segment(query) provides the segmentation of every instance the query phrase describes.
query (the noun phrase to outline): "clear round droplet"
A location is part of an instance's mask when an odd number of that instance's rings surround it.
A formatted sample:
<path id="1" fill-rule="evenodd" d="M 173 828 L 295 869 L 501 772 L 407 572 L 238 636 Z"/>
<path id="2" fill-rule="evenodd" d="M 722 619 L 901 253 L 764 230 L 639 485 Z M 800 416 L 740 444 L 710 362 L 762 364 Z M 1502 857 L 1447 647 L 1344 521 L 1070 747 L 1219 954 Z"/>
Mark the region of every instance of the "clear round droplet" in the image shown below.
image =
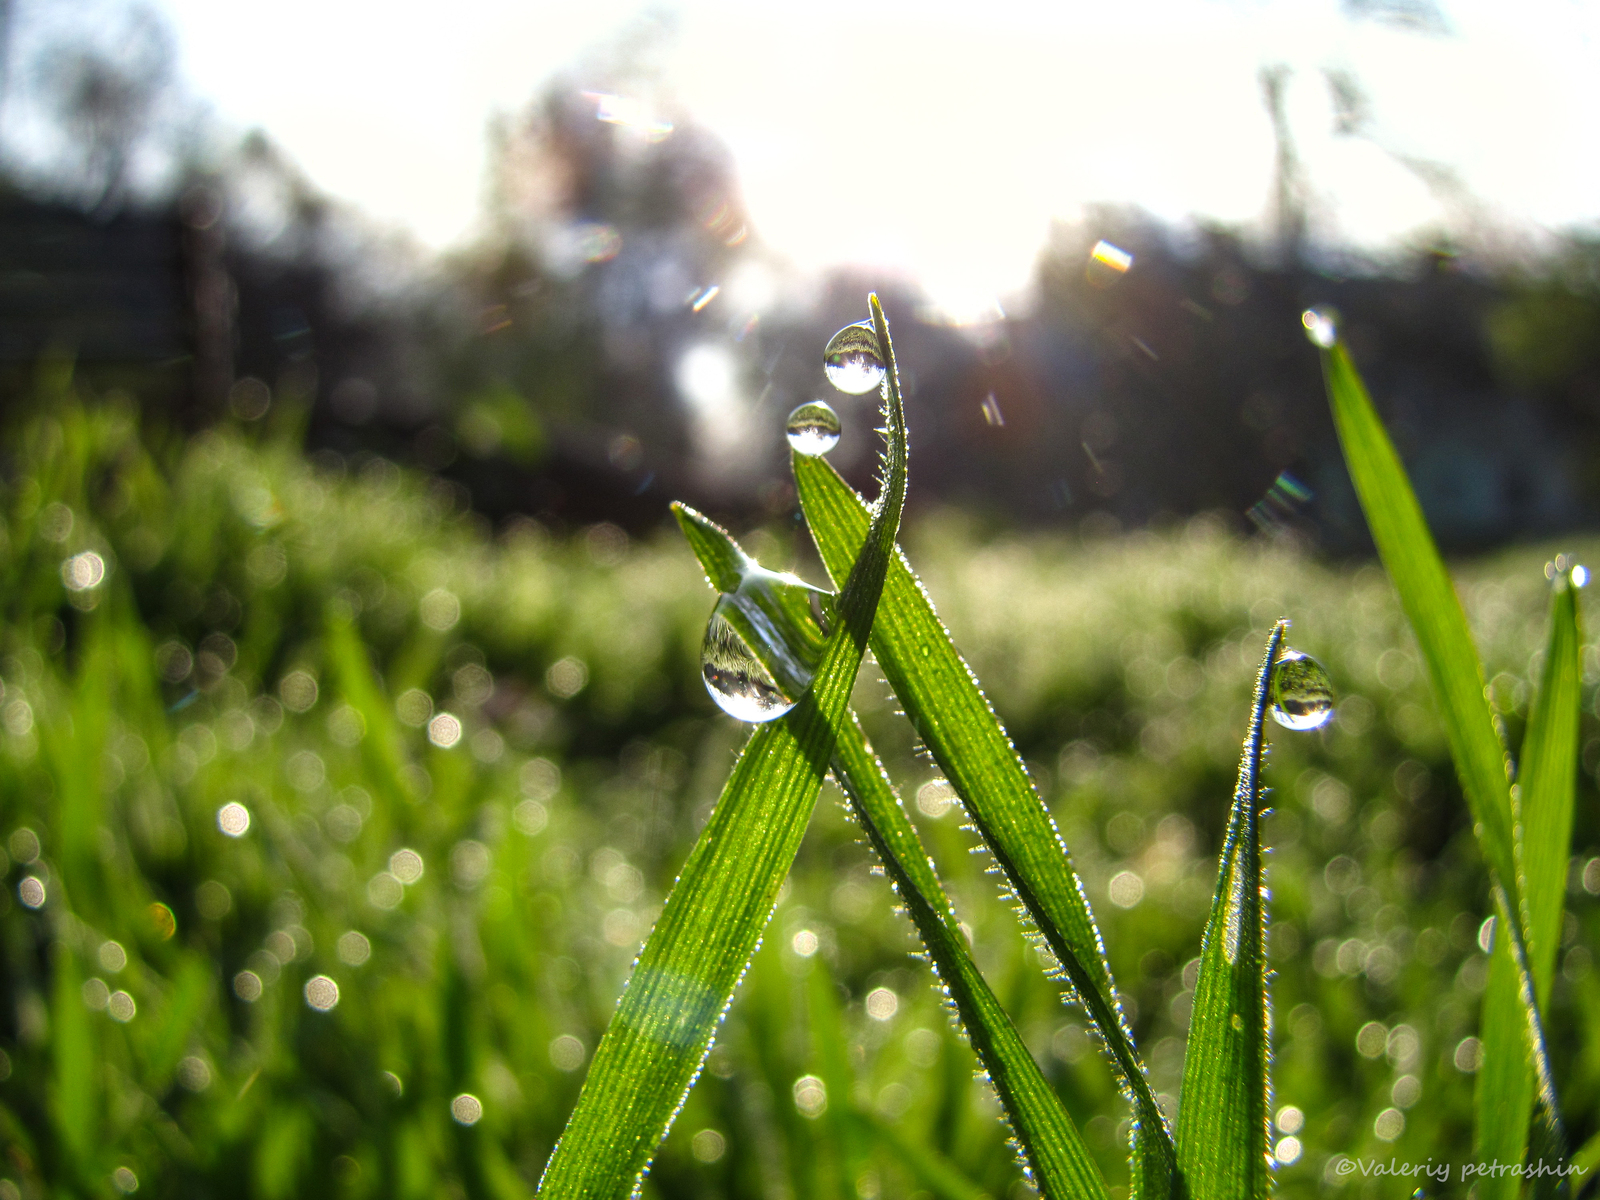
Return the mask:
<path id="1" fill-rule="evenodd" d="M 825 454 L 837 445 L 841 434 L 840 420 L 834 409 L 824 401 L 818 400 L 799 405 L 788 416 L 785 432 L 788 442 L 797 453 L 811 457 Z"/>
<path id="2" fill-rule="evenodd" d="M 701 653 L 701 673 L 711 698 L 728 714 L 742 721 L 761 723 L 777 719 L 793 708 L 810 684 L 824 638 L 811 601 L 823 593 L 793 576 L 769 571 L 752 563 L 746 570 L 737 591 L 720 595 L 707 626 Z"/>
<path id="3" fill-rule="evenodd" d="M 876 332 L 870 323 L 863 322 L 844 327 L 831 337 L 824 351 L 825 372 L 831 384 L 841 391 L 855 395 L 867 393 L 882 384 L 885 374 L 885 367 L 879 349 Z"/>
<path id="4" fill-rule="evenodd" d="M 1314 659 L 1296 650 L 1284 649 L 1274 667 L 1271 683 L 1272 717 L 1281 725 L 1291 730 L 1302 731 L 1314 730 L 1326 724 L 1335 711 L 1333 691 L 1325 669 Z"/>
<path id="5" fill-rule="evenodd" d="M 1308 309 L 1302 313 L 1302 322 L 1309 340 L 1321 349 L 1330 349 L 1338 342 L 1337 316 L 1328 310 Z"/>

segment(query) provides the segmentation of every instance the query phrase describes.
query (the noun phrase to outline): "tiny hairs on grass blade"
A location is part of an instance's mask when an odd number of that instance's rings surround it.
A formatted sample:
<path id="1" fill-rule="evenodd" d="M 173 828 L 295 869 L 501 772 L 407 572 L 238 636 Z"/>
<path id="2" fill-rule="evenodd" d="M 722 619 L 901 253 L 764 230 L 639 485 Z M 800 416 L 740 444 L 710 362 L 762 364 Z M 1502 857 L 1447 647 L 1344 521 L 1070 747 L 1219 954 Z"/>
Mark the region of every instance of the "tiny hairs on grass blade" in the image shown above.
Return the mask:
<path id="1" fill-rule="evenodd" d="M 1217 885 L 1204 935 L 1187 1045 L 1177 1135 L 1178 1162 L 1191 1200 L 1236 1200 L 1266 1196 L 1268 1187 L 1268 1018 L 1263 940 L 1264 921 L 1259 802 L 1265 716 L 1274 691 L 1273 680 L 1286 623 L 1280 621 L 1272 630 L 1258 677 L 1220 862 Z"/>
<path id="2" fill-rule="evenodd" d="M 849 727 L 841 730 L 836 746 L 836 775 L 926 947 L 932 965 L 954 1002 L 969 1040 L 1002 1103 L 1035 1185 L 1048 1200 L 1107 1196 L 1106 1186 L 1082 1137 L 973 960 L 953 909 L 938 881 L 921 842 L 854 719 L 848 714 Z"/>
<path id="3" fill-rule="evenodd" d="M 1081 1003 L 1109 1050 L 1123 1089 L 1132 1099 L 1135 1193 L 1143 1198 L 1168 1195 L 1174 1164 L 1171 1138 L 1121 1010 L 1092 911 L 1062 840 L 1008 737 L 901 552 L 892 561 L 872 642 L 873 653 L 919 736 L 931 752 L 1005 876 L 1005 882 L 1060 963 L 1074 999 Z M 835 580 L 846 572 L 868 527 L 869 507 L 824 459 L 791 455 L 798 491 L 818 552 Z"/>
<path id="4" fill-rule="evenodd" d="M 1105 1185 L 1081 1136 L 975 964 L 957 918 L 921 842 L 853 713 L 847 710 L 836 734 L 834 774 L 917 930 L 934 969 L 953 1002 L 971 1044 L 1002 1103 L 1028 1170 L 1042 1194 L 1050 1199 L 1106 1195 Z M 711 578 L 723 574 L 725 565 L 748 560 L 724 530 L 684 505 L 675 505 L 674 512 Z M 786 651 L 762 639 L 751 643 L 759 657 L 775 659 Z M 834 1094 L 849 1095 L 848 1080 L 828 1085 Z M 842 1077 L 845 1068 L 835 1063 L 833 1073 Z"/>
<path id="5" fill-rule="evenodd" d="M 881 355 L 887 365 L 885 404 L 886 447 L 882 485 L 871 528 L 839 597 L 834 624 L 808 688 L 785 717 L 760 725 L 747 743 L 647 940 L 597 1050 L 572 1114 L 540 1181 L 541 1196 L 620 1200 L 633 1194 L 709 1051 L 716 1028 L 760 940 L 801 840 L 832 757 L 835 735 L 867 645 L 904 505 L 906 485 L 906 425 L 885 317 L 875 295 L 868 299 Z"/>

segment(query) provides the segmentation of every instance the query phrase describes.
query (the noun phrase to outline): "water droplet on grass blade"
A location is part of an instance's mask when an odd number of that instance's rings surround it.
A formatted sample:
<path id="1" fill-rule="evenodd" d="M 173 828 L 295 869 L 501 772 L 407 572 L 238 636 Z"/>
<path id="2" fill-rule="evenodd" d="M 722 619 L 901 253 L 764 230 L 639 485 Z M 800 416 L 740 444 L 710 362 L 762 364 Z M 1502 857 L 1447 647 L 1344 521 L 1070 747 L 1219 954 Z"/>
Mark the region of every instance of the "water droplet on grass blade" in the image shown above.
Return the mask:
<path id="1" fill-rule="evenodd" d="M 785 430 L 788 442 L 796 452 L 809 457 L 819 456 L 833 449 L 840 439 L 841 425 L 836 411 L 825 402 L 818 400 L 799 405 L 789 415 Z"/>
<path id="2" fill-rule="evenodd" d="M 701 660 L 702 675 L 709 692 L 719 707 L 736 719 L 753 723 L 763 723 L 780 717 L 793 708 L 797 700 L 787 695 L 723 614 L 724 603 L 728 598 L 723 596 L 710 618 L 702 647 Z"/>
<path id="3" fill-rule="evenodd" d="M 1337 316 L 1330 310 L 1308 309 L 1302 313 L 1302 322 L 1308 338 L 1315 345 L 1323 349 L 1330 349 L 1338 342 Z"/>
<path id="4" fill-rule="evenodd" d="M 864 322 L 844 327 L 831 337 L 824 351 L 825 373 L 834 387 L 849 394 L 863 394 L 880 385 L 884 379 L 885 369 L 874 328 L 870 323 Z"/>
<path id="5" fill-rule="evenodd" d="M 1298 651 L 1286 649 L 1280 655 L 1274 667 L 1271 684 L 1272 716 L 1281 725 L 1291 730 L 1306 731 L 1320 728 L 1331 718 L 1334 708 L 1332 687 L 1325 670 L 1315 659 Z"/>
<path id="6" fill-rule="evenodd" d="M 729 716 L 757 724 L 779 718 L 793 708 L 810 683 L 824 638 L 812 608 L 812 597 L 825 594 L 791 575 L 773 572 L 750 562 L 736 591 L 721 595 L 708 623 L 701 653 L 702 676 L 713 699 Z"/>

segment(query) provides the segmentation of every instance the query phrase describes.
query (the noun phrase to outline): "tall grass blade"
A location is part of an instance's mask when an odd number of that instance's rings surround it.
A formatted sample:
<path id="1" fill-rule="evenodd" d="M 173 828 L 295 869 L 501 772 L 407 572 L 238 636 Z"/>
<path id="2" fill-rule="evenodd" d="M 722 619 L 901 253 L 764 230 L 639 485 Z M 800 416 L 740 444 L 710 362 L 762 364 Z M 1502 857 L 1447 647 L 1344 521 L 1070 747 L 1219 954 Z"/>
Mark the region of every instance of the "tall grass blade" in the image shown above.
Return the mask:
<path id="1" fill-rule="evenodd" d="M 63 1176 L 83 1178 L 92 1174 L 97 1152 L 99 1090 L 96 1085 L 98 1050 L 90 1012 L 82 1000 L 83 973 L 73 950 L 59 943 L 54 953 L 55 981 L 51 1018 L 54 1026 L 52 1044 L 53 1057 L 50 1099 Z"/>
<path id="2" fill-rule="evenodd" d="M 1528 953 L 1527 928 L 1513 830 L 1514 822 L 1505 751 L 1496 733 L 1484 686 L 1484 676 L 1463 611 L 1401 463 L 1348 352 L 1338 343 L 1322 352 L 1324 376 L 1345 461 L 1379 553 L 1423 652 L 1455 764 L 1490 869 L 1502 939 L 1516 969 L 1518 995 L 1521 1002 L 1524 1053 L 1531 1062 L 1545 1130 L 1541 1135 L 1556 1156 L 1564 1156 L 1565 1137 Z M 1510 1097 L 1496 1096 L 1496 1106 Z"/>
<path id="3" fill-rule="evenodd" d="M 836 738 L 834 773 L 913 922 L 984 1069 L 1000 1097 L 1033 1178 L 1045 1197 L 1104 1196 L 1105 1185 L 1077 1130 L 973 960 L 957 918 L 926 851 L 852 711 L 847 709 Z M 727 532 L 684 505 L 673 509 L 714 585 L 720 574 L 747 560 Z M 760 640 L 750 641 L 758 656 L 773 649 Z M 830 1091 L 840 1092 L 830 1078 Z"/>
<path id="4" fill-rule="evenodd" d="M 1451 752 L 1487 859 L 1514 900 L 1517 895 L 1506 759 L 1485 694 L 1483 673 L 1461 606 L 1399 458 L 1343 345 L 1323 352 L 1325 379 L 1345 460 L 1376 545 L 1419 644 L 1437 697 Z"/>
<path id="5" fill-rule="evenodd" d="M 886 321 L 875 295 L 869 301 L 887 375 L 885 477 L 868 536 L 838 600 L 837 617 L 809 689 L 786 716 L 763 726 L 750 738 L 647 941 L 590 1066 L 580 1097 L 541 1180 L 540 1193 L 554 1198 L 631 1196 L 701 1067 L 716 1028 L 759 940 L 793 860 L 833 753 L 834 739 L 870 635 L 904 502 L 906 483 L 905 420 Z"/>
<path id="6" fill-rule="evenodd" d="M 1533 704 L 1522 747 L 1517 794 L 1519 846 L 1527 927 L 1528 956 L 1540 1011 L 1547 1007 L 1561 931 L 1566 864 L 1571 842 L 1579 747 L 1579 708 L 1581 701 L 1580 634 L 1575 589 L 1570 571 L 1555 574 L 1549 632 L 1540 687 Z M 1535 1098 L 1535 1078 L 1523 1052 L 1525 1034 L 1518 974 L 1509 938 L 1496 937 L 1480 1027 L 1484 1051 L 1476 1086 L 1478 1149 L 1481 1162 L 1521 1163 L 1527 1152 Z M 1505 1175 L 1484 1178 L 1477 1187 L 1482 1200 L 1517 1195 L 1521 1181 Z M 1534 1166 L 1552 1150 L 1543 1124 L 1534 1126 Z M 1561 1175 L 1536 1175 L 1535 1194 L 1556 1194 Z"/>
<path id="7" fill-rule="evenodd" d="M 1152 1200 L 1170 1193 L 1174 1161 L 1171 1138 L 1123 1016 L 1094 918 L 1063 842 L 1006 733 L 901 552 L 890 566 L 871 649 L 912 723 L 957 794 L 1014 893 L 1056 957 L 1071 988 L 1105 1042 L 1134 1105 L 1134 1195 Z M 842 578 L 867 532 L 869 508 L 827 462 L 794 454 L 793 465 L 801 502 L 824 564 L 833 578 Z"/>
<path id="8" fill-rule="evenodd" d="M 1268 1189 L 1268 1018 L 1263 940 L 1262 866 L 1260 840 L 1260 781 L 1265 719 L 1272 674 L 1286 625 L 1282 621 L 1273 629 L 1259 674 L 1221 858 L 1217 886 L 1204 936 L 1184 1068 L 1183 1090 L 1177 1130 L 1177 1157 L 1192 1200 L 1214 1200 L 1265 1197 Z"/>
<path id="9" fill-rule="evenodd" d="M 1035 1185 L 1048 1200 L 1107 1196 L 1105 1184 L 1082 1138 L 973 960 L 955 914 L 921 842 L 852 713 L 848 713 L 836 745 L 837 776 L 927 950 L 932 963 L 956 1007 L 971 1044 L 1003 1104 Z"/>

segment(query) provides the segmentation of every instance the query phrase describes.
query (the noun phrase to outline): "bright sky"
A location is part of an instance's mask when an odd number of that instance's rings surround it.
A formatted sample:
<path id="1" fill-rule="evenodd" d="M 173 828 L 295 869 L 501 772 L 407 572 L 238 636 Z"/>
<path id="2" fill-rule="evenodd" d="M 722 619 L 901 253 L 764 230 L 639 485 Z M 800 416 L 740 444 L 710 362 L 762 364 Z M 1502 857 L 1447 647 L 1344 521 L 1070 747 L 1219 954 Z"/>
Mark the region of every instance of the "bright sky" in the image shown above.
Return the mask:
<path id="1" fill-rule="evenodd" d="M 1446 165 L 1491 219 L 1519 227 L 1556 227 L 1600 216 L 1600 158 L 1591 147 L 1600 121 L 1599 8 L 1556 0 L 1442 2 L 1446 36 L 1408 31 L 1329 0 L 1166 0 L 940 3 L 935 0 L 808 0 L 806 4 L 678 0 L 678 34 L 667 56 L 668 83 L 689 111 L 731 145 L 758 232 L 803 269 L 849 260 L 910 268 L 953 306 L 1011 292 L 1025 281 L 1052 217 L 1070 217 L 1092 202 L 1133 202 L 1165 219 L 1255 220 L 1264 212 L 1272 185 L 1273 142 L 1257 75 L 1265 63 L 1290 67 L 1289 110 L 1322 228 L 1360 246 L 1383 248 L 1447 212 L 1400 157 Z M 457 0 L 449 6 L 405 0 L 155 0 L 177 29 L 185 81 L 230 124 L 263 127 L 322 188 L 438 247 L 468 236 L 479 210 L 488 117 L 523 105 L 550 74 L 615 32 L 642 9 L 628 0 Z M 1325 68 L 1350 71 L 1371 98 L 1374 138 L 1335 137 Z M 1387 0 L 1392 10 L 1422 0 Z"/>

